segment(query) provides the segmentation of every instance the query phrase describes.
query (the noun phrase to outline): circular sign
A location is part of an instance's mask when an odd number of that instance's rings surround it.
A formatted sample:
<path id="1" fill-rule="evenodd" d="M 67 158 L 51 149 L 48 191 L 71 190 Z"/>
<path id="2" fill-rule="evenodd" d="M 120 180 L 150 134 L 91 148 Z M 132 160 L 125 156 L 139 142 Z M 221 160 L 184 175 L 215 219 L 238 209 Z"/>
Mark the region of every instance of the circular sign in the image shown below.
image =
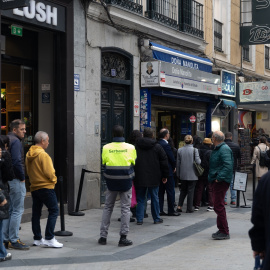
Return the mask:
<path id="1" fill-rule="evenodd" d="M 191 115 L 189 119 L 191 123 L 195 123 L 196 119 L 196 118 L 193 114 L 192 117 Z"/>

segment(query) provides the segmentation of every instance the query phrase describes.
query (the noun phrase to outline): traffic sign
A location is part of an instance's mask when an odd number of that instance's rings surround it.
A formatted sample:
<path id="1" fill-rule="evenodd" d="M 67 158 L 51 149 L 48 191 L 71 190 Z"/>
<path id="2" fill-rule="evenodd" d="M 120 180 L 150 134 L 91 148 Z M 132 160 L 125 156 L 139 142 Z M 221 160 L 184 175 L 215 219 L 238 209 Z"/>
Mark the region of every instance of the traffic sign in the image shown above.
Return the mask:
<path id="1" fill-rule="evenodd" d="M 191 115 L 189 119 L 191 123 L 195 123 L 196 119 L 196 118 L 193 114 L 192 117 Z"/>

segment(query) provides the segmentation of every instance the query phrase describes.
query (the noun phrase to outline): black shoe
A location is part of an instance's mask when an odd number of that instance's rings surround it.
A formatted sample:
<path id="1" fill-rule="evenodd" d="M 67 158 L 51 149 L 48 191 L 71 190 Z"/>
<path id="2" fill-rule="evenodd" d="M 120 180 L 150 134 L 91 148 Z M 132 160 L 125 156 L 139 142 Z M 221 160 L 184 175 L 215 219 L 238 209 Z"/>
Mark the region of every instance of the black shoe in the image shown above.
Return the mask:
<path id="1" fill-rule="evenodd" d="M 220 233 L 222 233 L 218 230 L 217 232 L 212 234 L 212 238 L 214 238 Z"/>
<path id="2" fill-rule="evenodd" d="M 166 214 L 163 210 L 162 213 L 161 211 L 159 215 L 162 216 L 167 216 L 167 212 Z"/>
<path id="3" fill-rule="evenodd" d="M 130 218 L 130 222 L 135 222 L 135 218 L 131 217 Z M 118 218 L 118 221 L 121 221 L 121 218 Z"/>
<path id="4" fill-rule="evenodd" d="M 213 239 L 218 240 L 225 240 L 230 239 L 230 235 L 228 234 L 224 234 L 226 233 L 219 232 L 219 233 L 213 236 L 212 234 L 212 237 Z"/>
<path id="5" fill-rule="evenodd" d="M 107 239 L 103 237 L 100 237 L 98 241 L 98 243 L 102 245 L 106 245 L 107 243 Z"/>
<path id="6" fill-rule="evenodd" d="M 186 213 L 193 213 L 195 211 L 193 210 L 186 210 Z"/>
<path id="7" fill-rule="evenodd" d="M 9 243 L 9 241 L 4 241 L 3 243 L 6 249 L 8 249 Z"/>
<path id="8" fill-rule="evenodd" d="M 177 208 L 176 211 L 177 212 L 182 212 L 182 209 Z"/>
<path id="9" fill-rule="evenodd" d="M 146 212 L 144 215 L 144 218 L 148 218 L 148 214 Z"/>
<path id="10" fill-rule="evenodd" d="M 134 243 L 132 241 L 125 238 L 120 238 L 118 245 L 119 247 L 128 246 L 132 245 Z"/>
<path id="11" fill-rule="evenodd" d="M 154 224 L 159 224 L 163 223 L 163 219 L 159 219 L 158 221 L 154 221 Z"/>
<path id="12" fill-rule="evenodd" d="M 168 216 L 180 216 L 182 214 L 178 212 L 174 212 L 172 213 L 168 213 Z"/>
<path id="13" fill-rule="evenodd" d="M 138 225 L 142 225 L 143 224 L 142 220 L 140 223 L 138 220 L 136 224 Z"/>

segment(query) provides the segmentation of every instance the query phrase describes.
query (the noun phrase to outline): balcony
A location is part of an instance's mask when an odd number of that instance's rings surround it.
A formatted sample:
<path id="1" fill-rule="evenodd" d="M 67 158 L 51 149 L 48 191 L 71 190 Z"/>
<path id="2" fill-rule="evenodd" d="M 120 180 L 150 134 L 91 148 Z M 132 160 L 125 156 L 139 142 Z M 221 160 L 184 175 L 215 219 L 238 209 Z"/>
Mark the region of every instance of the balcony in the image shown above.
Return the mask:
<path id="1" fill-rule="evenodd" d="M 107 4 L 116 5 L 114 6 L 119 6 L 130 11 L 137 13 L 141 15 L 143 14 L 143 11 L 142 0 L 105 0 L 104 2 Z"/>
<path id="2" fill-rule="evenodd" d="M 136 26 L 136 30 L 140 29 L 144 32 L 149 33 L 147 29 L 151 27 L 151 33 L 153 36 L 155 32 L 157 36 L 163 34 L 163 37 L 167 35 L 172 35 L 174 30 L 187 34 L 185 38 L 186 43 L 190 42 L 194 45 L 201 44 L 197 46 L 204 46 L 201 42 L 204 38 L 204 27 L 203 23 L 204 19 L 203 14 L 203 4 L 200 3 L 194 0 L 103 0 L 110 9 L 114 17 L 114 21 L 120 24 L 131 28 Z M 115 9 L 119 9 L 123 10 L 121 12 L 117 13 Z M 93 0 L 98 4 L 102 0 Z M 133 17 L 140 14 L 141 18 Z M 175 39 L 180 38 L 181 40 L 181 37 L 174 36 Z M 170 29 L 162 29 L 165 27 L 169 27 Z M 128 15 L 126 11 L 131 12 Z M 152 22 L 148 22 L 150 18 Z M 160 24 L 155 24 L 156 21 Z"/>

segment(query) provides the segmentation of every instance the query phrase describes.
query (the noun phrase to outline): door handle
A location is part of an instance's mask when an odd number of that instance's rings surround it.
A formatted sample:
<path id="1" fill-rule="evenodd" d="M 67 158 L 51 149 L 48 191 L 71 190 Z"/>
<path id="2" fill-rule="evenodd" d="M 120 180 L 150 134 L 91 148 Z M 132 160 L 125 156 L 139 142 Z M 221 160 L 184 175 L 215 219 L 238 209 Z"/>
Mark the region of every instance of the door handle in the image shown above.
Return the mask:
<path id="1" fill-rule="evenodd" d="M 21 101 L 20 100 L 16 100 L 16 103 L 21 103 Z"/>

